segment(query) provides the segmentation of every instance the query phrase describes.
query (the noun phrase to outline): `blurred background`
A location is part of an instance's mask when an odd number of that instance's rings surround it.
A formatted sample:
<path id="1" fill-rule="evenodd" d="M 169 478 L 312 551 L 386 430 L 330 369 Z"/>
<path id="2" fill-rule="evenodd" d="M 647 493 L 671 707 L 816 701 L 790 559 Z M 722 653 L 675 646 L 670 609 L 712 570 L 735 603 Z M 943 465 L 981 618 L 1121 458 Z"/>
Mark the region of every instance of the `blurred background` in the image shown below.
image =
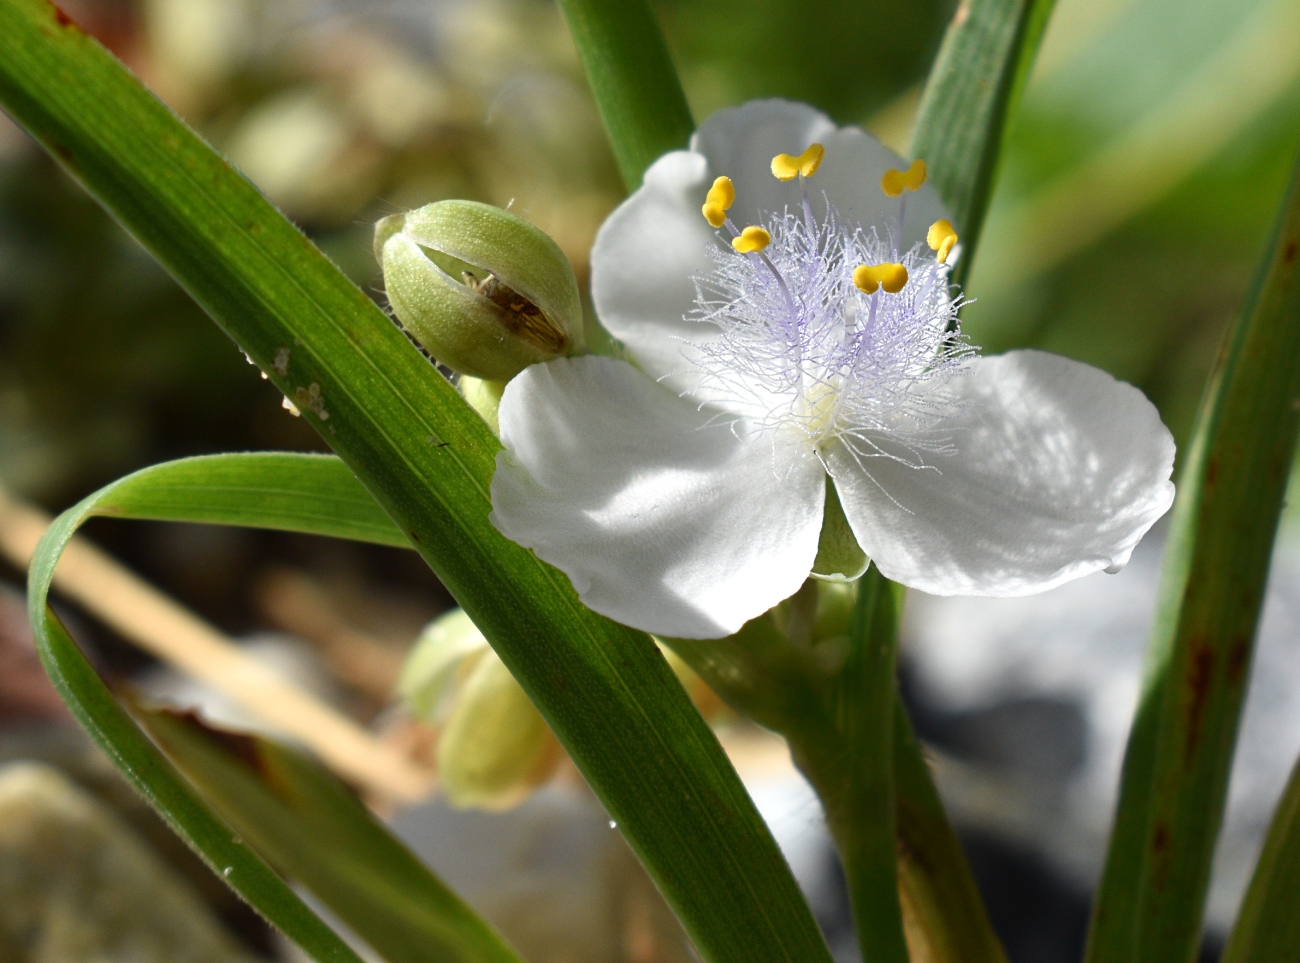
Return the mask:
<path id="1" fill-rule="evenodd" d="M 1096 364 L 1141 387 L 1159 408 L 1181 444 L 1226 325 L 1234 318 L 1276 212 L 1300 138 L 1300 5 L 1291 0 L 1060 0 L 1023 103 L 1015 115 L 991 213 L 966 294 L 971 340 L 992 352 L 1033 345 Z M 122 59 L 313 238 L 364 289 L 382 301 L 371 224 L 380 216 L 451 196 L 509 205 L 555 237 L 585 282 L 588 246 L 622 188 L 558 9 L 544 0 L 78 0 L 62 6 Z M 1077 960 L 1131 712 L 1159 561 L 1159 529 L 1117 578 L 1094 577 L 1034 600 L 986 604 L 912 598 L 908 614 L 904 683 L 1013 963 Z M 324 450 L 276 391 L 164 273 L 67 177 L 0 115 L 0 485 L 51 512 L 61 510 L 110 479 L 150 463 L 191 454 L 262 448 Z M 249 639 L 303 685 L 425 763 L 437 730 L 425 731 L 395 704 L 399 669 L 420 628 L 454 603 L 414 554 L 287 535 L 161 524 L 92 523 L 90 536 L 151 582 L 235 637 Z M 956 5 L 949 0 L 659 0 L 658 7 L 697 117 L 759 95 L 805 100 L 905 151 L 928 64 Z M 558 780 L 519 808 L 498 813 L 456 810 L 442 802 L 395 814 L 397 827 L 537 960 L 685 959 L 668 941 L 632 937 L 672 930 L 615 833 L 561 765 Z M 162 860 L 215 922 L 211 957 L 288 953 L 191 858 L 87 749 L 34 662 L 20 598 L 22 573 L 0 562 L 0 760 L 40 759 L 56 767 L 0 791 L 0 864 L 27 866 L 50 890 L 29 886 L 0 910 L 0 960 L 118 958 L 36 950 L 29 936 L 49 914 L 35 905 L 63 885 L 58 867 L 30 868 L 32 830 L 5 801 L 56 798 L 103 839 L 123 829 L 125 861 Z M 1208 959 L 1229 919 L 1300 735 L 1300 542 L 1284 531 L 1212 902 Z M 852 960 L 847 909 L 815 804 L 777 742 L 720 715 L 736 759 L 818 909 L 838 954 Z M 100 624 L 69 606 L 79 636 L 108 674 L 163 697 L 202 702 L 206 696 Z M 606 908 L 593 881 L 611 875 L 627 882 L 630 901 Z M 537 892 L 568 888 L 570 910 L 541 912 Z M 538 838 L 589 840 L 538 854 Z"/>

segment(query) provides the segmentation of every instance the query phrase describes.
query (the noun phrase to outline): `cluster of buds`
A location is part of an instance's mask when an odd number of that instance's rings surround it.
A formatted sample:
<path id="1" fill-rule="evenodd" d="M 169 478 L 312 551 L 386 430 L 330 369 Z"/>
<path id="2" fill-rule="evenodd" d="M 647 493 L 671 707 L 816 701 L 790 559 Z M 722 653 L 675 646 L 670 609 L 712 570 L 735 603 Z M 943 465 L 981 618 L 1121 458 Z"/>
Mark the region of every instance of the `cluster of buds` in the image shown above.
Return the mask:
<path id="1" fill-rule="evenodd" d="M 403 668 L 397 690 L 408 713 L 438 731 L 435 759 L 442 794 L 454 806 L 498 810 L 516 805 L 553 776 L 565 757 L 562 747 L 528 697 L 463 609 L 453 609 L 431 622 L 418 637 Z M 692 670 L 670 650 L 660 648 L 672 669 L 706 719 L 722 711 L 722 704 Z"/>

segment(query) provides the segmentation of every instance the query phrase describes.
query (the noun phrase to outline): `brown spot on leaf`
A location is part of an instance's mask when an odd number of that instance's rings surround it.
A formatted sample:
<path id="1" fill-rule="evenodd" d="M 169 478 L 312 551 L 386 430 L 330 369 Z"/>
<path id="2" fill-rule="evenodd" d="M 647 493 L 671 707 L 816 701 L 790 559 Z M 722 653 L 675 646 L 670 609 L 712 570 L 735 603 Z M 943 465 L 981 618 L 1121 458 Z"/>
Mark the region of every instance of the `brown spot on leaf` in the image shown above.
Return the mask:
<path id="1" fill-rule="evenodd" d="M 1284 252 L 1283 259 L 1284 263 L 1288 265 L 1292 264 L 1296 260 L 1297 252 L 1297 242 L 1293 240 L 1287 244 Z"/>
<path id="2" fill-rule="evenodd" d="M 1243 632 L 1235 638 L 1227 663 L 1227 675 L 1229 683 L 1234 687 L 1238 686 L 1241 682 L 1251 654 L 1250 636 Z"/>
<path id="3" fill-rule="evenodd" d="M 1186 755 L 1190 758 L 1198 749 L 1202 733 L 1204 715 L 1210 692 L 1215 666 L 1216 654 L 1207 639 L 1199 638 L 1192 641 L 1188 670 L 1185 681 L 1188 693 L 1187 718 Z"/>
<path id="4" fill-rule="evenodd" d="M 199 731 L 209 740 L 218 745 L 258 774 L 263 773 L 263 762 L 255 738 L 245 734 L 210 727 L 194 710 L 161 709 L 160 713 L 171 717 Z"/>
<path id="5" fill-rule="evenodd" d="M 1151 859 L 1151 886 L 1157 890 L 1162 890 L 1167 886 L 1171 864 L 1170 855 L 1170 832 L 1167 824 L 1163 820 L 1156 825 L 1150 841 Z"/>
<path id="6" fill-rule="evenodd" d="M 60 26 L 67 28 L 79 29 L 75 21 L 56 3 L 51 3 L 55 13 L 55 17 Z"/>
<path id="7" fill-rule="evenodd" d="M 1218 468 L 1219 462 L 1218 455 L 1212 455 L 1209 460 L 1206 467 L 1205 478 L 1205 488 L 1213 487 L 1217 478 Z"/>

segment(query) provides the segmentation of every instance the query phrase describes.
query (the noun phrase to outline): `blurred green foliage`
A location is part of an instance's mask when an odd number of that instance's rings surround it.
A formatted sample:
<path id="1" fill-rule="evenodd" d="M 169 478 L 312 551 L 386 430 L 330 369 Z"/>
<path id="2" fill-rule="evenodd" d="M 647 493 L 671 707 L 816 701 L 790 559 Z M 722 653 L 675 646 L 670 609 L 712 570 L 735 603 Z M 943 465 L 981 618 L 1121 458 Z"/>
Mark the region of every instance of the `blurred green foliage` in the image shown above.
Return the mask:
<path id="1" fill-rule="evenodd" d="M 859 123 L 924 79 L 947 22 L 957 4 L 952 0 L 660 0 L 659 9 L 679 64 L 697 120 L 718 109 L 753 98 L 782 97 L 813 103 L 844 124 Z"/>
<path id="2" fill-rule="evenodd" d="M 1185 439 L 1224 328 L 1237 310 L 1277 210 L 1300 137 L 1300 8 L 1282 0 L 1063 0 L 1048 33 L 1037 69 L 1013 128 L 984 242 L 966 293 L 978 301 L 964 312 L 968 333 L 991 353 L 1022 345 L 1037 346 L 1096 364 L 1146 390 L 1181 441 Z"/>

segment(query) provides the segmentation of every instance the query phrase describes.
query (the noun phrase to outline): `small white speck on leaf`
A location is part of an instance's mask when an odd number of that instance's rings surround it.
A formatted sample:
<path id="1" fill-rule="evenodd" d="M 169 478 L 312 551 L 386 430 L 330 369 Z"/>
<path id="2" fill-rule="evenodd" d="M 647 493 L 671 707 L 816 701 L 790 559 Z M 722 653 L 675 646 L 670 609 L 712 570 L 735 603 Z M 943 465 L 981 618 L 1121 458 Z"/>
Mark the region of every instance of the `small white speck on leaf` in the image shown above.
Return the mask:
<path id="1" fill-rule="evenodd" d="M 286 395 L 282 400 L 282 407 L 295 417 L 300 417 L 300 410 Z"/>
<path id="2" fill-rule="evenodd" d="M 322 421 L 327 421 L 330 415 L 324 405 L 321 389 L 319 383 L 313 382 L 307 388 L 300 387 L 295 389 L 295 399 L 299 408 L 311 411 Z"/>
<path id="3" fill-rule="evenodd" d="M 286 347 L 280 347 L 276 351 L 272 365 L 273 369 L 282 377 L 287 376 L 290 360 L 290 349 Z"/>

